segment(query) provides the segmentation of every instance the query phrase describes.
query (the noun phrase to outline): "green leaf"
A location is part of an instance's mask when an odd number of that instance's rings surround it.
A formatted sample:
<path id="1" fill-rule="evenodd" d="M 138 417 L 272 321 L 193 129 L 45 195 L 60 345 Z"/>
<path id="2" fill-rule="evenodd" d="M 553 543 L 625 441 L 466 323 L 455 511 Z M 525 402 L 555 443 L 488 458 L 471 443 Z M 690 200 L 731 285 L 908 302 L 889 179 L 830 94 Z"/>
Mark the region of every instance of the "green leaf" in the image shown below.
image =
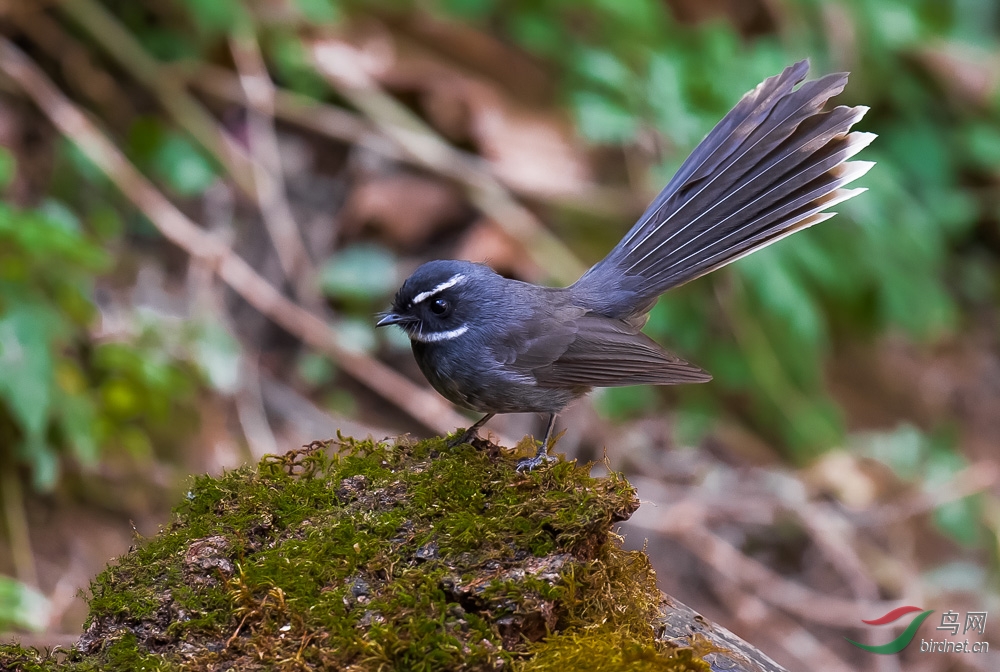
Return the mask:
<path id="1" fill-rule="evenodd" d="M 621 22 L 622 26 L 616 26 L 626 32 L 644 32 L 648 29 L 662 26 L 664 15 L 664 10 L 659 3 L 654 0 L 630 0 L 626 3 L 619 0 L 594 0 L 594 6 L 599 9 L 608 16 Z"/>
<path id="2" fill-rule="evenodd" d="M 239 343 L 221 323 L 211 321 L 202 325 L 196 337 L 194 351 L 197 363 L 213 388 L 226 394 L 234 394 L 240 386 L 240 373 L 242 366 L 242 350 Z"/>
<path id="3" fill-rule="evenodd" d="M 125 225 L 119 212 L 109 205 L 102 205 L 98 206 L 88 214 L 86 220 L 89 228 L 100 240 L 105 241 L 118 238 L 123 232 Z"/>
<path id="4" fill-rule="evenodd" d="M 0 575 L 0 629 L 7 629 L 13 627 L 39 632 L 45 630 L 49 624 L 51 605 L 50 601 L 39 591 L 21 582 L 6 576 Z"/>
<path id="5" fill-rule="evenodd" d="M 65 204 L 54 199 L 49 198 L 45 200 L 37 210 L 50 223 L 66 232 L 79 235 L 82 231 L 82 229 L 80 221 L 76 214 Z"/>
<path id="6" fill-rule="evenodd" d="M 515 40 L 527 50 L 543 55 L 556 57 L 567 39 L 562 25 L 539 11 L 534 12 L 527 10 L 514 14 L 508 18 L 509 29 Z"/>
<path id="7" fill-rule="evenodd" d="M 757 252 L 753 255 L 738 262 L 735 267 L 745 281 L 748 290 L 768 315 L 769 320 L 773 319 L 787 326 L 801 343 L 815 349 L 825 337 L 826 329 L 824 321 L 818 309 L 818 300 L 812 296 L 783 259 L 782 250 L 775 246 Z"/>
<path id="8" fill-rule="evenodd" d="M 648 101 L 655 115 L 658 130 L 674 141 L 679 150 L 677 154 L 685 154 L 707 133 L 708 129 L 715 121 L 701 118 L 690 106 L 685 93 L 681 71 L 677 63 L 668 54 L 658 53 L 652 56 L 649 63 L 648 79 L 646 86 Z"/>
<path id="9" fill-rule="evenodd" d="M 311 59 L 299 36 L 293 33 L 279 33 L 273 35 L 265 44 L 268 57 L 274 62 L 276 81 L 281 85 L 301 94 L 317 99 L 322 99 L 329 93 L 330 87 L 322 77 L 314 71 Z"/>
<path id="10" fill-rule="evenodd" d="M 170 132 L 155 150 L 152 161 L 154 172 L 181 196 L 196 196 L 204 192 L 216 179 L 216 173 L 211 163 L 188 139 Z"/>
<path id="11" fill-rule="evenodd" d="M 375 350 L 378 342 L 375 334 L 373 321 L 369 319 L 346 318 L 335 324 L 333 328 L 337 335 L 340 345 L 353 352 L 364 353 L 369 353 Z"/>
<path id="12" fill-rule="evenodd" d="M 52 342 L 55 337 L 56 321 L 48 310 L 30 304 L 14 307 L 0 317 L 0 376 L 0 398 L 6 399 L 6 403 L 28 440 L 40 441 L 45 433 L 48 421 L 54 377 L 52 353 Z"/>
<path id="13" fill-rule="evenodd" d="M 19 457 L 31 466 L 32 485 L 35 490 L 41 492 L 51 492 L 58 481 L 60 470 L 59 456 L 55 449 L 45 441 L 43 437 L 27 436 L 19 449 Z"/>
<path id="14" fill-rule="evenodd" d="M 929 449 L 927 439 L 921 431 L 912 425 L 904 423 L 892 431 L 867 433 L 855 435 L 852 440 L 859 454 L 886 464 L 901 480 L 912 481 L 918 477 L 921 472 L 923 463 Z"/>
<path id="15" fill-rule="evenodd" d="M 658 406 L 658 398 L 654 386 L 641 386 L 619 387 L 602 389 L 594 398 L 595 408 L 603 417 L 614 420 L 621 420 L 652 411 Z"/>
<path id="16" fill-rule="evenodd" d="M 110 184 L 104 171 L 90 159 L 88 155 L 73 141 L 64 138 L 60 144 L 60 153 L 70 165 L 77 179 L 81 178 L 85 181 L 94 185 L 103 186 Z"/>
<path id="17" fill-rule="evenodd" d="M 8 148 L 0 146 L 0 189 L 6 188 L 14 178 L 16 174 L 16 160 L 13 154 Z"/>
<path id="18" fill-rule="evenodd" d="M 746 356 L 744 352 L 731 343 L 719 341 L 708 351 L 706 360 L 699 363 L 712 373 L 715 380 L 729 389 L 745 389 L 751 384 L 753 377 L 746 361 Z"/>
<path id="19" fill-rule="evenodd" d="M 306 19 L 312 22 L 321 24 L 328 23 L 336 23 L 342 19 L 342 11 L 338 3 L 333 0 L 294 0 L 299 10 Z"/>
<path id="20" fill-rule="evenodd" d="M 247 15 L 239 0 L 181 0 L 181 4 L 185 6 L 189 14 L 199 29 L 209 34 L 227 32 L 249 20 Z"/>
<path id="21" fill-rule="evenodd" d="M 72 455 L 81 466 L 91 468 L 97 465 L 100 457 L 100 451 L 96 439 L 96 421 L 94 405 L 89 397 L 81 395 L 60 394 L 58 402 L 58 420 L 61 431 L 69 445 Z"/>
<path id="22" fill-rule="evenodd" d="M 674 441 L 679 446 L 691 447 L 700 445 L 712 428 L 716 413 L 712 407 L 702 403 L 686 403 L 674 414 L 672 427 Z"/>
<path id="23" fill-rule="evenodd" d="M 580 91 L 572 96 L 573 109 L 577 119 L 577 126 L 584 137 L 592 142 L 608 144 L 620 144 L 628 142 L 635 136 L 637 125 L 634 116 L 620 104 L 603 95 L 587 91 Z"/>
<path id="24" fill-rule="evenodd" d="M 959 130 L 965 150 L 974 164 L 981 169 L 994 170 L 1000 168 L 1000 129 L 996 128 L 994 124 L 986 123 L 977 123 Z"/>
<path id="25" fill-rule="evenodd" d="M 706 320 L 701 307 L 705 305 L 704 296 L 697 292 L 692 292 L 690 287 L 663 295 L 651 309 L 645 331 L 651 336 L 665 345 L 668 349 L 675 348 L 682 353 L 694 353 L 699 351 L 705 343 L 705 339 L 707 335 Z"/>
<path id="26" fill-rule="evenodd" d="M 322 290 L 329 296 L 347 301 L 370 302 L 389 296 L 398 286 L 395 257 L 385 249 L 374 245 L 363 244 L 344 248 L 326 260 L 320 271 L 320 282 Z"/>
<path id="27" fill-rule="evenodd" d="M 586 48 L 579 51 L 575 67 L 576 71 L 585 79 L 605 87 L 610 91 L 621 91 L 627 88 L 634 77 L 633 73 L 619 58 L 605 50 Z"/>
<path id="28" fill-rule="evenodd" d="M 456 16 L 466 19 L 472 20 L 484 18 L 494 10 L 496 4 L 496 0 L 442 0 L 441 4 L 444 10 Z"/>
<path id="29" fill-rule="evenodd" d="M 933 511 L 933 520 L 937 528 L 962 545 L 969 547 L 974 547 L 980 543 L 982 536 L 981 509 L 979 497 L 967 497 L 962 499 L 940 505 Z"/>
<path id="30" fill-rule="evenodd" d="M 306 352 L 297 359 L 296 366 L 296 370 L 299 377 L 310 386 L 317 387 L 327 384 L 331 381 L 335 372 L 335 368 L 330 358 L 322 354 L 314 352 Z"/>

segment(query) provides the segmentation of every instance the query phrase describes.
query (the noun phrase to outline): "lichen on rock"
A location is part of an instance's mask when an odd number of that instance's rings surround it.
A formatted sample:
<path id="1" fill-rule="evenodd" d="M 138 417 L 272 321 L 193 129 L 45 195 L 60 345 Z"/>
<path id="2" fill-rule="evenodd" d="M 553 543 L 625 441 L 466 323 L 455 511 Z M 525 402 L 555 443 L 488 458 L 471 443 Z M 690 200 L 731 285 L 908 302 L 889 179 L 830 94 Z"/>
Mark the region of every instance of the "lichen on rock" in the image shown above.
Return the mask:
<path id="1" fill-rule="evenodd" d="M 167 526 L 109 566 L 92 582 L 87 630 L 72 651 L 62 656 L 60 670 L 125 669 L 244 670 L 281 668 L 364 670 L 547 670 L 555 669 L 710 670 L 700 656 L 712 648 L 664 637 L 656 628 L 663 601 L 645 553 L 623 550 L 613 527 L 639 507 L 634 489 L 618 474 L 593 479 L 586 467 L 562 461 L 528 474 L 517 473 L 512 456 L 488 442 L 450 447 L 444 439 L 387 443 L 341 439 L 308 446 L 217 477 L 199 476 Z M 32 669 L 45 669 L 55 658 L 12 647 L 0 647 L 0 663 L 33 659 Z"/>

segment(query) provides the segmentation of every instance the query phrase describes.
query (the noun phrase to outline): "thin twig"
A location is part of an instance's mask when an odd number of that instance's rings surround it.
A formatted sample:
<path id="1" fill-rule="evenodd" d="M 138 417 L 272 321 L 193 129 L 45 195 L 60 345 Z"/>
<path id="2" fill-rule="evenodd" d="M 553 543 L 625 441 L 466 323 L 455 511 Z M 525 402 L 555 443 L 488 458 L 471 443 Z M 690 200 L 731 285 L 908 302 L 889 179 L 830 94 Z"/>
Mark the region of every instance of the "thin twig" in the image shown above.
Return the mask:
<path id="1" fill-rule="evenodd" d="M 88 49 L 82 42 L 65 30 L 61 24 L 52 18 L 41 3 L 19 3 L 9 14 L 10 19 L 33 42 L 45 51 L 60 64 L 66 83 L 99 107 L 102 113 L 114 123 L 126 119 L 133 113 L 131 102 L 111 75 L 95 66 Z"/>
<path id="2" fill-rule="evenodd" d="M 711 584 L 714 592 L 727 607 L 727 612 L 745 625 L 756 630 L 766 625 L 766 635 L 776 641 L 785 649 L 786 653 L 813 669 L 818 669 L 827 672 L 851 672 L 855 670 L 797 622 L 769 605 L 758 597 L 743 590 L 729 575 L 719 574 L 716 581 Z"/>
<path id="3" fill-rule="evenodd" d="M 251 305 L 297 338 L 333 358 L 342 370 L 403 410 L 426 427 L 442 434 L 466 423 L 461 415 L 439 397 L 386 366 L 367 356 L 353 351 L 340 344 L 335 334 L 322 319 L 289 300 L 227 246 L 203 231 L 182 213 L 151 184 L 70 100 L 65 97 L 33 62 L 6 38 L 0 37 L 0 68 L 28 94 L 59 130 L 73 142 L 169 240 L 213 268 L 216 274 Z"/>
<path id="4" fill-rule="evenodd" d="M 856 530 L 846 519 L 840 516 L 829 507 L 821 506 L 810 503 L 792 511 L 812 537 L 817 547 L 846 580 L 856 598 L 871 602 L 877 600 L 879 593 L 878 586 L 866 569 L 863 561 L 856 551 L 853 537 Z"/>
<path id="5" fill-rule="evenodd" d="M 197 100 L 186 91 L 182 82 L 150 55 L 127 29 L 105 8 L 94 0 L 62 0 L 59 4 L 60 9 L 77 23 L 124 69 L 151 92 L 179 126 L 185 130 L 223 165 L 239 188 L 248 195 L 253 196 L 255 190 L 250 160 L 241 146 L 223 130 Z"/>
<path id="6" fill-rule="evenodd" d="M 404 106 L 382 90 L 365 72 L 365 67 L 353 50 L 346 46 L 317 41 L 312 48 L 313 61 L 317 69 L 348 100 L 417 162 L 438 173 L 449 177 L 466 186 L 470 200 L 506 233 L 519 242 L 532 260 L 554 278 L 565 283 L 574 282 L 586 268 L 561 241 L 543 226 L 529 210 L 515 200 L 489 171 L 483 169 L 478 161 L 470 161 L 456 151 L 438 134 Z"/>
<path id="7" fill-rule="evenodd" d="M 956 473 L 947 481 L 931 490 L 921 492 L 901 502 L 886 505 L 862 514 L 854 524 L 863 527 L 884 527 L 926 513 L 951 502 L 957 501 L 990 489 L 1000 480 L 1000 468 L 994 461 L 984 460 L 967 467 Z"/>
<path id="8" fill-rule="evenodd" d="M 319 436 L 333 437 L 339 431 L 348 436 L 360 437 L 369 436 L 376 438 L 391 436 L 390 430 L 331 413 L 329 410 L 319 407 L 292 387 L 274 377 L 262 368 L 259 372 L 263 400 L 268 410 L 284 422 L 305 443 Z"/>
<path id="9" fill-rule="evenodd" d="M 704 526 L 706 507 L 690 500 L 644 515 L 641 508 L 630 521 L 630 525 L 657 532 L 678 540 L 693 553 L 716 571 L 732 577 L 745 587 L 750 588 L 763 600 L 805 620 L 842 627 L 852 627 L 858 624 L 858 613 L 886 613 L 895 603 L 849 600 L 820 594 L 798 583 L 787 580 L 760 562 L 751 558 Z"/>
<path id="10" fill-rule="evenodd" d="M 828 562 L 846 581 L 856 599 L 869 603 L 877 601 L 879 597 L 879 586 L 866 567 L 857 550 L 856 537 L 857 528 L 830 505 L 809 503 L 790 511 L 796 515 Z M 875 666 L 877 672 L 899 672 L 899 663 L 894 657 L 879 656 Z M 869 629 L 863 629 L 860 634 L 861 641 L 870 644 L 876 644 L 877 633 Z M 826 663 L 819 665 L 823 669 L 831 669 Z"/>
<path id="11" fill-rule="evenodd" d="M 23 583 L 33 586 L 38 586 L 38 578 L 24 503 L 24 498 L 18 471 L 10 461 L 11 457 L 5 450 L 0 457 L 5 463 L 0 470 L 0 493 L 6 529 L 16 578 Z"/>
<path id="12" fill-rule="evenodd" d="M 240 388 L 235 395 L 236 410 L 239 421 L 254 461 L 267 454 L 279 454 L 279 445 L 268 420 L 262 393 L 259 367 L 255 357 L 250 353 L 244 352 L 243 361 L 240 372 Z"/>
<path id="13" fill-rule="evenodd" d="M 319 305 L 319 296 L 316 287 L 316 273 L 288 201 L 280 157 L 280 149 L 274 123 L 275 94 L 273 85 L 255 36 L 248 32 L 230 38 L 230 47 L 248 106 L 248 143 L 252 157 L 252 169 L 259 209 L 285 275 L 293 284 L 299 301 L 314 307 Z"/>
<path id="14" fill-rule="evenodd" d="M 350 111 L 280 87 L 274 87 L 274 117 L 329 138 L 352 144 L 358 144 L 391 160 L 423 166 L 423 163 L 403 150 L 392 138 L 381 132 L 373 123 Z M 550 205 L 604 217 L 620 217 L 643 204 L 627 190 L 593 183 L 580 184 L 579 193 L 549 194 L 540 192 L 520 183 L 512 184 L 504 181 L 489 164 L 481 161 L 477 156 L 456 148 L 451 149 L 466 163 L 476 163 L 504 184 L 505 188 L 518 195 L 543 200 Z M 248 104 L 237 77 L 229 69 L 206 63 L 184 62 L 162 66 L 176 69 L 177 76 L 185 78 L 188 84 L 203 93 L 228 103 L 243 105 Z M 464 182 L 467 176 L 463 175 L 449 177 Z"/>

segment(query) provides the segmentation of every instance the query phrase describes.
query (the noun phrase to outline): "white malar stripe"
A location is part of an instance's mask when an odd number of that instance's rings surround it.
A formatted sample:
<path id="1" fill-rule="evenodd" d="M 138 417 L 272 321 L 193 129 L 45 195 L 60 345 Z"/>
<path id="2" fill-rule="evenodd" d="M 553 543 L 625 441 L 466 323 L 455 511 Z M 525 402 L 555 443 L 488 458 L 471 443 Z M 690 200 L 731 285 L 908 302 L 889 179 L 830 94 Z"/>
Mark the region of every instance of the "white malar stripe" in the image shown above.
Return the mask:
<path id="1" fill-rule="evenodd" d="M 426 333 L 410 332 L 408 335 L 410 339 L 425 343 L 435 343 L 454 339 L 466 333 L 469 329 L 468 325 L 464 325 L 450 331 Z"/>
<path id="2" fill-rule="evenodd" d="M 431 290 L 420 293 L 415 296 L 411 302 L 415 305 L 439 293 L 464 281 L 466 277 L 465 275 L 460 273 L 452 277 L 448 280 L 438 285 Z"/>

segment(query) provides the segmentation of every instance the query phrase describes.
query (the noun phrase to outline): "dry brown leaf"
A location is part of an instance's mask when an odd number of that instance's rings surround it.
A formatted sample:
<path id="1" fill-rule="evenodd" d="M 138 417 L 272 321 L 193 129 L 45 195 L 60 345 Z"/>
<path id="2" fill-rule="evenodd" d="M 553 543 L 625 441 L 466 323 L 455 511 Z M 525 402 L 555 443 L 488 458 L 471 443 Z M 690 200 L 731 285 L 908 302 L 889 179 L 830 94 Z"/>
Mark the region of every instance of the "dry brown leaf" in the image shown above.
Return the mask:
<path id="1" fill-rule="evenodd" d="M 504 234 L 502 230 L 485 218 L 481 218 L 468 228 L 460 240 L 453 256 L 458 259 L 487 263 L 495 270 L 504 275 L 524 280 L 534 281 L 541 280 L 537 266 L 526 257 L 521 246 Z"/>
<path id="2" fill-rule="evenodd" d="M 554 106 L 531 106 L 515 98 L 499 83 L 433 53 L 412 41 L 402 40 L 387 30 L 369 28 L 353 31 L 350 38 L 324 39 L 323 56 L 326 62 L 352 64 L 344 73 L 347 80 L 362 83 L 365 78 L 370 78 L 419 111 L 436 130 L 451 141 L 471 145 L 491 164 L 499 177 L 513 188 L 543 197 L 577 195 L 585 192 L 591 180 L 586 153 L 575 141 L 571 121 Z"/>
<path id="3" fill-rule="evenodd" d="M 459 189 L 440 180 L 412 174 L 401 173 L 365 179 L 352 190 L 342 213 L 345 230 L 353 235 L 363 230 L 371 230 L 395 247 L 408 250 L 422 246 L 437 233 L 458 224 L 470 213 Z"/>

